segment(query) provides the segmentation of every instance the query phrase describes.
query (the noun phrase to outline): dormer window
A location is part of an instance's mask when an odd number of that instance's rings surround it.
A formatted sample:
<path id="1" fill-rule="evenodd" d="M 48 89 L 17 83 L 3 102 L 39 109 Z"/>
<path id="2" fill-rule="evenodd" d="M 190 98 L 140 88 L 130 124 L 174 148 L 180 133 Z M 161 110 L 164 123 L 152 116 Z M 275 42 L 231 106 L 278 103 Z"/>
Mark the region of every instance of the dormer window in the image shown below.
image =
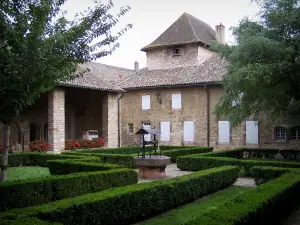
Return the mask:
<path id="1" fill-rule="evenodd" d="M 179 47 L 175 47 L 173 50 L 173 55 L 180 55 L 181 53 L 181 49 Z"/>

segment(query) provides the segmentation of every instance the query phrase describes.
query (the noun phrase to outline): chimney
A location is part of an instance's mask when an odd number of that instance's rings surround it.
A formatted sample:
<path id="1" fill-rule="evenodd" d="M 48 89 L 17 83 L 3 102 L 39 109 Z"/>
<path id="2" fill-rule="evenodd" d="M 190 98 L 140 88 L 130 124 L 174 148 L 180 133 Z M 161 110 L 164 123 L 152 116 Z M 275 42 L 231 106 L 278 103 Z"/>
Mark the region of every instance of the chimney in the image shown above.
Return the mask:
<path id="1" fill-rule="evenodd" d="M 134 65 L 134 69 L 137 73 L 139 70 L 139 65 L 138 61 L 135 61 Z"/>
<path id="2" fill-rule="evenodd" d="M 225 44 L 225 26 L 220 23 L 220 25 L 216 25 L 216 38 L 217 42 L 221 44 Z"/>

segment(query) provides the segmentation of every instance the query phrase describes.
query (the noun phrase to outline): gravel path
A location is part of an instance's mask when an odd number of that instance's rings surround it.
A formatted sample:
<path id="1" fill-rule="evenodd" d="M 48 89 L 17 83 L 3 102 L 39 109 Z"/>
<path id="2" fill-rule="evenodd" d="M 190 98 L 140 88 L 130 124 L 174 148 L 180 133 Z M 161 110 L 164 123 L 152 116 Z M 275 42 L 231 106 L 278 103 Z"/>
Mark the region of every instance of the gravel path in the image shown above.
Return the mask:
<path id="1" fill-rule="evenodd" d="M 236 182 L 232 185 L 239 186 L 252 187 L 256 187 L 256 184 L 254 178 L 238 178 Z"/>

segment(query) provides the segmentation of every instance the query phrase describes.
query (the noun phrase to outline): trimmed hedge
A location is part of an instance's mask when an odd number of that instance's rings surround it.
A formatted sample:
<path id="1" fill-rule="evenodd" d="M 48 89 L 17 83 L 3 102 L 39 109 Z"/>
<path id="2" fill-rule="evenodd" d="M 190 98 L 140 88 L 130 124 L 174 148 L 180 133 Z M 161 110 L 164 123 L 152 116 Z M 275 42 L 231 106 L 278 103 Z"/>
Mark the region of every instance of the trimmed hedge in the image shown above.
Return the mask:
<path id="1" fill-rule="evenodd" d="M 7 182 L 0 184 L 0 211 L 8 210 L 12 208 L 25 207 L 43 204 L 65 198 L 69 198 L 88 193 L 101 191 L 108 188 L 121 186 L 138 183 L 138 174 L 133 170 L 123 168 L 125 169 L 118 169 L 106 171 L 91 172 L 68 175 L 52 176 L 43 178 L 20 181 Z"/>
<path id="2" fill-rule="evenodd" d="M 83 153 L 91 153 L 110 154 L 132 154 L 140 152 L 142 148 L 141 146 L 132 146 L 130 147 L 113 148 L 101 149 L 103 148 L 95 149 L 85 149 L 77 150 L 74 152 Z M 174 149 L 178 149 L 191 148 L 187 146 L 160 146 L 160 148 L 162 151 L 167 150 Z M 148 150 L 152 150 L 153 148 L 153 146 L 146 146 L 145 149 Z"/>
<path id="3" fill-rule="evenodd" d="M 211 157 L 214 156 L 218 156 L 217 151 L 215 154 L 211 153 L 208 153 L 193 155 L 182 156 L 177 159 L 177 167 L 182 170 L 195 171 L 226 165 L 236 165 L 244 168 L 247 170 L 254 166 L 270 166 L 279 167 L 296 168 L 300 168 L 300 163 L 292 162 L 277 161 L 273 160 L 255 159 L 242 159 L 222 157 Z M 223 151 L 218 154 L 227 154 Z M 233 154 L 231 150 L 229 154 Z M 243 153 L 241 149 L 240 151 Z"/>
<path id="4" fill-rule="evenodd" d="M 89 152 L 81 151 L 64 153 L 64 154 L 71 155 L 80 156 L 78 155 L 85 156 L 92 156 L 99 157 L 101 162 L 112 164 L 118 164 L 123 165 L 130 168 L 135 168 L 134 160 L 132 159 L 138 154 L 100 154 L 98 150 L 94 150 L 92 151 L 90 150 Z M 176 159 L 180 156 L 194 154 L 205 153 L 210 152 L 214 149 L 211 147 L 191 147 L 181 148 L 177 147 L 176 149 L 164 150 L 162 151 L 162 155 L 171 157 L 171 162 L 176 163 Z M 121 148 L 123 152 L 128 148 Z M 115 152 L 120 151 L 116 149 L 114 149 L 116 150 L 111 150 Z M 171 148 L 173 146 L 167 146 Z M 111 151 L 103 150 L 109 152 Z M 139 149 L 140 152 L 140 146 L 138 149 Z M 131 150 L 130 148 L 127 149 Z"/>
<path id="5" fill-rule="evenodd" d="M 226 166 L 198 172 L 192 174 L 167 180 L 142 183 L 108 190 L 101 192 L 83 195 L 75 198 L 62 200 L 45 205 L 13 210 L 1 215 L 3 219 L 34 217 L 42 218 L 43 220 L 56 221 L 65 224 L 104 224 L 108 225 L 113 224 L 130 224 L 161 213 L 169 210 L 178 206 L 192 201 L 208 194 L 232 185 L 238 177 L 239 167 Z"/>
<path id="6" fill-rule="evenodd" d="M 56 175 L 67 174 L 83 172 L 102 171 L 114 169 L 123 167 L 119 165 L 118 165 L 99 163 L 92 162 L 88 161 L 85 161 L 85 159 L 81 160 L 68 159 L 66 160 L 51 160 L 47 161 L 47 164 L 50 171 L 51 175 Z M 86 159 L 89 160 L 89 158 Z"/>
<path id="7" fill-rule="evenodd" d="M 261 185 L 254 189 L 247 191 L 225 203 L 225 204 L 217 208 L 208 211 L 188 222 L 185 225 L 228 225 L 246 225 L 253 224 L 258 225 L 273 224 L 278 221 L 280 215 L 281 216 L 292 209 L 295 204 L 300 200 L 299 187 L 300 189 L 300 178 L 299 174 L 289 172 L 276 179 Z"/>
<path id="8" fill-rule="evenodd" d="M 19 220 L 1 220 L 1 225 L 51 225 L 49 224 L 54 225 L 64 225 L 60 223 L 53 223 L 45 221 L 40 220 L 35 218 L 27 218 L 29 219 Z"/>
<path id="9" fill-rule="evenodd" d="M 57 154 L 41 153 L 27 152 L 25 153 L 12 153 L 8 155 L 8 165 L 9 167 L 26 166 L 38 166 L 47 167 L 47 160 L 62 159 L 79 159 L 83 157 L 79 155 L 73 155 Z"/>

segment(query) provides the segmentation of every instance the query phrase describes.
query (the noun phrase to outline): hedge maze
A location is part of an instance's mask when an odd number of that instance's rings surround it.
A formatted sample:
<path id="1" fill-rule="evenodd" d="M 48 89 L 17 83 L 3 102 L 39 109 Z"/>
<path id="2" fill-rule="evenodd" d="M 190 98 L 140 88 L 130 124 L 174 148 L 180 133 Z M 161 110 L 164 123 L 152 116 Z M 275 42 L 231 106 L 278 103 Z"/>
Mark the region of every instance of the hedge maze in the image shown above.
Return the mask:
<path id="1" fill-rule="evenodd" d="M 50 168 L 51 176 L 43 178 L 9 182 L 0 185 L 0 216 L 1 224 L 41 224 L 103 224 L 107 225 L 122 224 L 145 224 L 159 224 L 174 225 L 178 224 L 193 225 L 256 225 L 276 224 L 300 202 L 300 163 L 277 159 L 278 149 L 237 149 L 212 152 L 212 148 L 200 147 L 172 148 L 168 146 L 162 150 L 162 155 L 168 155 L 173 158 L 173 162 L 177 160 L 177 166 L 182 170 L 195 171 L 191 174 L 169 179 L 142 183 L 138 183 L 138 177 L 131 160 L 139 151 L 137 147 L 115 149 L 81 150 L 59 155 L 33 153 L 9 154 L 9 165 L 14 166 L 38 165 Z M 251 177 L 255 178 L 258 187 L 246 188 L 234 194 L 222 196 L 222 200 L 217 204 L 205 206 L 205 210 L 199 211 L 201 204 L 207 197 L 213 196 L 221 190 L 229 190 L 238 178 L 241 169 L 246 169 Z M 173 217 L 179 216 L 184 219 L 177 223 L 176 220 L 161 220 L 155 216 L 170 211 Z M 178 207 L 182 210 L 169 211 Z M 197 201 L 191 208 L 190 203 Z M 193 210 L 191 217 L 189 209 Z"/>

